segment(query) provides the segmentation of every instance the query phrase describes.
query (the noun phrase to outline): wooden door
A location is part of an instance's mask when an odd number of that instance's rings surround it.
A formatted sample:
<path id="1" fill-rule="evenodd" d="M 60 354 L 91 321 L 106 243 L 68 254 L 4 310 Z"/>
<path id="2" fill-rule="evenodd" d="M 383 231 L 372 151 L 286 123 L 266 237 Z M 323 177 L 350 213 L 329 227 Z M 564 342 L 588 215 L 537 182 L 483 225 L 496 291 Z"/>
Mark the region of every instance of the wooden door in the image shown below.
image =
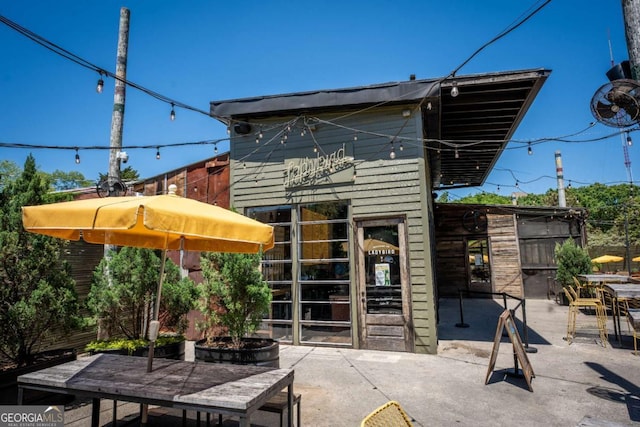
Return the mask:
<path id="1" fill-rule="evenodd" d="M 394 218 L 390 219 L 356 221 L 357 280 L 360 348 L 393 351 L 413 351 L 413 335 L 411 325 L 410 285 L 407 264 L 407 242 L 404 218 Z"/>

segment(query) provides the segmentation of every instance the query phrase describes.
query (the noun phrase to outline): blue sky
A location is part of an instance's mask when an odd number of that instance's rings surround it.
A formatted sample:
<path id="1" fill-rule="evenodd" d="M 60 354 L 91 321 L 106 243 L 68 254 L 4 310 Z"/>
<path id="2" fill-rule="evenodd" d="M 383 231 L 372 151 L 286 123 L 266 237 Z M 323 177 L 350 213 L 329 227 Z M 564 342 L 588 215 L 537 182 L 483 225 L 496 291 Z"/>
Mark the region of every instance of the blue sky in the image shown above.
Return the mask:
<path id="1" fill-rule="evenodd" d="M 448 74 L 484 44 L 541 2 L 533 0 L 477 0 L 259 1 L 112 1 L 24 0 L 0 3 L 1 15 L 102 68 L 115 72 L 120 7 L 127 7 L 131 12 L 127 79 L 170 98 L 208 112 L 210 101 L 321 89 L 339 88 L 407 80 L 411 73 L 418 78 L 437 78 Z M 594 119 L 588 106 L 596 90 L 608 81 L 605 74 L 610 67 L 610 43 L 616 63 L 628 58 L 620 0 L 552 0 L 538 14 L 501 40 L 491 44 L 459 71 L 458 75 L 545 67 L 553 71 L 516 133 L 501 157 L 483 188 L 452 191 L 454 197 L 486 191 L 509 195 L 518 180 L 520 192 L 543 193 L 556 186 L 554 152 L 561 151 L 566 185 L 609 184 L 629 182 L 620 135 L 595 142 L 547 142 L 533 146 L 533 155 L 527 155 L 526 141 L 564 136 L 588 129 L 571 139 L 590 140 L 615 133 L 618 129 L 598 124 L 589 128 Z M 108 171 L 108 150 L 82 150 L 83 146 L 109 146 L 114 79 L 106 79 L 103 94 L 96 94 L 95 87 L 99 75 L 55 54 L 0 23 L 0 52 L 4 60 L 0 72 L 0 142 L 80 148 L 81 164 L 74 163 L 75 150 L 0 148 L 0 159 L 12 160 L 21 166 L 30 151 L 43 171 L 78 171 L 91 180 Z M 225 139 L 225 125 L 200 113 L 176 108 L 176 121 L 169 121 L 171 106 L 128 87 L 122 145 L 159 145 Z M 130 165 L 143 177 L 149 177 L 214 156 L 211 144 L 161 149 L 161 160 L 155 160 L 156 148 L 128 150 Z M 640 167 L 640 135 L 631 133 L 637 143 L 628 149 L 631 167 Z M 226 152 L 229 143 L 221 142 L 217 150 Z"/>

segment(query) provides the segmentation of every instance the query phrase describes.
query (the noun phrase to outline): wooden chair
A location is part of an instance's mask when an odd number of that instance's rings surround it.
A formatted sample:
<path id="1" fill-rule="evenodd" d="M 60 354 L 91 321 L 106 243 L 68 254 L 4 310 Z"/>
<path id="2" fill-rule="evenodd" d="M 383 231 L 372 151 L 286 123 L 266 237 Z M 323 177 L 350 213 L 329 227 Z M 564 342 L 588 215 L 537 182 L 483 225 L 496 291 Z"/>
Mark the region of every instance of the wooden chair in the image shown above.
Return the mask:
<path id="1" fill-rule="evenodd" d="M 602 344 L 605 348 L 608 339 L 607 322 L 607 318 L 605 308 L 602 299 L 601 290 L 595 288 L 599 298 L 583 298 L 578 296 L 575 290 L 571 287 L 564 287 L 563 289 L 569 302 L 569 309 L 567 331 L 567 340 L 570 344 L 575 336 L 577 315 L 580 310 L 587 308 L 595 310 L 596 321 Z"/>
<path id="2" fill-rule="evenodd" d="M 400 427 L 404 426 L 409 427 L 413 426 L 409 418 L 397 401 L 390 401 L 375 410 L 362 420 L 361 427 Z"/>

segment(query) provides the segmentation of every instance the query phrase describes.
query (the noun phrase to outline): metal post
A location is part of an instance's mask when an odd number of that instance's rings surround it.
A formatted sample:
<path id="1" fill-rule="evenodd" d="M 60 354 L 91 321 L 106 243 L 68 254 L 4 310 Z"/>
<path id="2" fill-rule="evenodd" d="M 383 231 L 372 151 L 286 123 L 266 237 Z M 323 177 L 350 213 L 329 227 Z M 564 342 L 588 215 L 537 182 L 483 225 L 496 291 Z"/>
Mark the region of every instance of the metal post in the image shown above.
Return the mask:
<path id="1" fill-rule="evenodd" d="M 528 343 L 528 330 L 526 318 L 526 299 L 522 299 L 523 326 L 523 330 L 524 344 L 525 352 L 530 353 L 537 353 L 537 349 L 533 347 L 530 347 Z"/>
<path id="2" fill-rule="evenodd" d="M 469 325 L 464 322 L 463 309 L 462 294 L 462 290 L 459 290 L 459 303 L 460 319 L 460 323 L 455 324 L 456 327 L 465 328 L 469 327 Z"/>

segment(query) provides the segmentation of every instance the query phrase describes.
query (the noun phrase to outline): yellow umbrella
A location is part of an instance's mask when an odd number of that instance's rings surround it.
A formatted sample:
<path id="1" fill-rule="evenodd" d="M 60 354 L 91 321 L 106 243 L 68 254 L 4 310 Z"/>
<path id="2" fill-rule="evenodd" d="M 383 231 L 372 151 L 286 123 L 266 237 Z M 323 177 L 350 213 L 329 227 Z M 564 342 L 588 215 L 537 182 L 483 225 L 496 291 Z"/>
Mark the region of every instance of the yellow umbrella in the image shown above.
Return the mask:
<path id="1" fill-rule="evenodd" d="M 27 206 L 22 209 L 23 228 L 31 232 L 71 240 L 82 239 L 90 243 L 150 248 L 163 250 L 162 264 L 154 311 L 153 324 L 156 329 L 162 286 L 162 282 L 167 250 L 178 250 L 254 253 L 274 247 L 273 227 L 222 208 L 175 195 L 175 185 L 170 185 L 168 195 L 141 197 L 134 196 L 90 199 L 36 206 Z M 149 371 L 153 355 L 153 344 L 157 331 L 150 332 Z"/>
<path id="2" fill-rule="evenodd" d="M 632 257 L 632 261 L 636 261 L 636 262 L 640 261 L 640 256 L 638 256 L 633 258 Z"/>
<path id="3" fill-rule="evenodd" d="M 601 256 L 590 260 L 594 263 L 602 264 L 605 263 L 616 262 L 620 262 L 624 260 L 624 258 L 619 256 L 607 255 L 603 255 Z"/>

